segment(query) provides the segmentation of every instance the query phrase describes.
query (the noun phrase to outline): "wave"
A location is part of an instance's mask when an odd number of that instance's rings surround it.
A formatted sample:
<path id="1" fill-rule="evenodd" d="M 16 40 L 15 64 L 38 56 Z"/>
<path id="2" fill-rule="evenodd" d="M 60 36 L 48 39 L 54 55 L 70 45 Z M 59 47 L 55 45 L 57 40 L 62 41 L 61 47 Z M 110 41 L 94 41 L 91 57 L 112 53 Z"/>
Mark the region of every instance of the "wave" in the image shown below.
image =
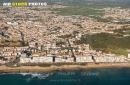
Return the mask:
<path id="1" fill-rule="evenodd" d="M 18 73 L 21 74 L 23 76 L 25 76 L 30 75 L 32 79 L 33 78 L 44 79 L 54 74 L 52 73 L 54 72 L 44 73 L 40 73 L 34 72 L 36 73 Z"/>
<path id="2" fill-rule="evenodd" d="M 32 72 L 26 73 L 22 72 L 24 73 L 1 73 L 0 75 L 4 75 L 11 74 L 16 75 L 14 74 L 19 74 L 23 76 L 28 76 L 30 77 L 26 80 L 29 81 L 34 78 L 43 79 L 45 79 L 50 76 L 53 75 L 53 72 L 40 72 L 42 73 L 38 72 Z M 30 80 L 30 78 L 31 78 L 31 79 Z"/>
<path id="3" fill-rule="evenodd" d="M 31 81 L 32 79 L 37 78 L 41 80 L 41 79 L 45 79 L 50 76 L 53 75 L 53 72 L 49 72 L 51 73 L 20 73 L 21 75 L 26 76 L 26 75 L 30 75 L 30 77 L 26 79 L 27 83 Z"/>

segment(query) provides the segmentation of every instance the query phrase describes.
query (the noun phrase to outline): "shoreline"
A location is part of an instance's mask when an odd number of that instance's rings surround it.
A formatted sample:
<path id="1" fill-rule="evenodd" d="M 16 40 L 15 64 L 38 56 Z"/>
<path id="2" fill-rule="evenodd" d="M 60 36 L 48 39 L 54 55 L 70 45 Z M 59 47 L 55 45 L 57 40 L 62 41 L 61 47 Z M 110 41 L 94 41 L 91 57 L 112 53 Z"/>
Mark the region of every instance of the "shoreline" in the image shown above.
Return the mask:
<path id="1" fill-rule="evenodd" d="M 15 73 L 30 72 L 45 72 L 58 71 L 67 70 L 65 71 L 72 70 L 81 70 L 94 69 L 109 68 L 130 68 L 130 63 L 105 63 L 95 64 L 93 63 L 89 64 L 88 62 L 88 64 L 84 66 L 78 65 L 70 65 L 56 66 L 45 67 L 33 66 L 26 66 L 14 67 L 0 66 L 0 73 Z"/>

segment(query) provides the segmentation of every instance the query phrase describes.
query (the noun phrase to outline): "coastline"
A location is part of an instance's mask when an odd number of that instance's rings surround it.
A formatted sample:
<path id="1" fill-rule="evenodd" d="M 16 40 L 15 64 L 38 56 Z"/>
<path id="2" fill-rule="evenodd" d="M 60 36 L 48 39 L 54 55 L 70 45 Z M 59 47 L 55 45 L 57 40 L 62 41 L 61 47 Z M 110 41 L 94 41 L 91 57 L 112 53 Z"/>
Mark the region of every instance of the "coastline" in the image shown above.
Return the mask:
<path id="1" fill-rule="evenodd" d="M 70 65 L 56 66 L 45 67 L 33 66 L 26 66 L 14 67 L 0 66 L 0 73 L 13 73 L 28 72 L 45 72 L 56 71 L 59 70 L 57 71 L 68 70 L 79 70 L 92 69 L 96 69 L 100 68 L 98 69 L 103 68 L 130 68 L 130 63 L 105 63 L 95 64 L 93 63 L 89 64 L 88 62 L 88 64 L 84 66 L 78 65 Z"/>

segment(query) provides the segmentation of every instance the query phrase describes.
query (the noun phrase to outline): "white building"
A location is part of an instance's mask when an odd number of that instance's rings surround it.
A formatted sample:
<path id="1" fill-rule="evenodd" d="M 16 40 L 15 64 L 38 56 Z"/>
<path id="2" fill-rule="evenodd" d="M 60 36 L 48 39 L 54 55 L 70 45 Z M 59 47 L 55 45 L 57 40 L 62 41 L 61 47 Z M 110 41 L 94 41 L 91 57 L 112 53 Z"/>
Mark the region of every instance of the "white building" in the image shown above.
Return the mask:
<path id="1" fill-rule="evenodd" d="M 55 58 L 55 63 L 70 63 L 74 62 L 74 58 L 66 58 L 68 59 L 62 58 Z"/>
<path id="2" fill-rule="evenodd" d="M 7 22 L 7 24 L 12 25 L 18 25 L 18 23 L 16 22 Z"/>
<path id="3" fill-rule="evenodd" d="M 52 57 L 40 56 L 42 57 L 35 57 L 25 58 L 21 57 L 20 59 L 20 63 L 52 63 L 53 61 Z"/>
<path id="4" fill-rule="evenodd" d="M 130 58 L 130 54 L 128 54 L 128 58 Z"/>
<path id="5" fill-rule="evenodd" d="M 91 56 L 79 56 L 77 57 L 76 58 L 76 62 L 80 63 L 81 62 L 88 62 L 92 63 L 93 61 Z"/>
<path id="6" fill-rule="evenodd" d="M 125 57 L 123 56 L 103 56 L 105 57 L 102 56 L 100 57 L 95 57 L 95 61 L 101 63 L 116 63 L 120 62 L 124 63 L 127 62 Z"/>

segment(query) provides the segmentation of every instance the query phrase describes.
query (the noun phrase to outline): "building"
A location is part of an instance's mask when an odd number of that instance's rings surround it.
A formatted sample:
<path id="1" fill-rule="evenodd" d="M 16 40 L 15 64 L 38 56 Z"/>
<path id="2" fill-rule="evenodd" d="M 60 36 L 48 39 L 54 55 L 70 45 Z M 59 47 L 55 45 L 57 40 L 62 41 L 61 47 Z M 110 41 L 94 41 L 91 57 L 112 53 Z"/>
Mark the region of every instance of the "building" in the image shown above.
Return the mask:
<path id="1" fill-rule="evenodd" d="M 38 57 L 33 56 L 28 58 L 24 57 L 21 57 L 20 59 L 20 63 L 52 63 L 53 62 L 53 58 L 51 57 L 42 56 Z"/>

